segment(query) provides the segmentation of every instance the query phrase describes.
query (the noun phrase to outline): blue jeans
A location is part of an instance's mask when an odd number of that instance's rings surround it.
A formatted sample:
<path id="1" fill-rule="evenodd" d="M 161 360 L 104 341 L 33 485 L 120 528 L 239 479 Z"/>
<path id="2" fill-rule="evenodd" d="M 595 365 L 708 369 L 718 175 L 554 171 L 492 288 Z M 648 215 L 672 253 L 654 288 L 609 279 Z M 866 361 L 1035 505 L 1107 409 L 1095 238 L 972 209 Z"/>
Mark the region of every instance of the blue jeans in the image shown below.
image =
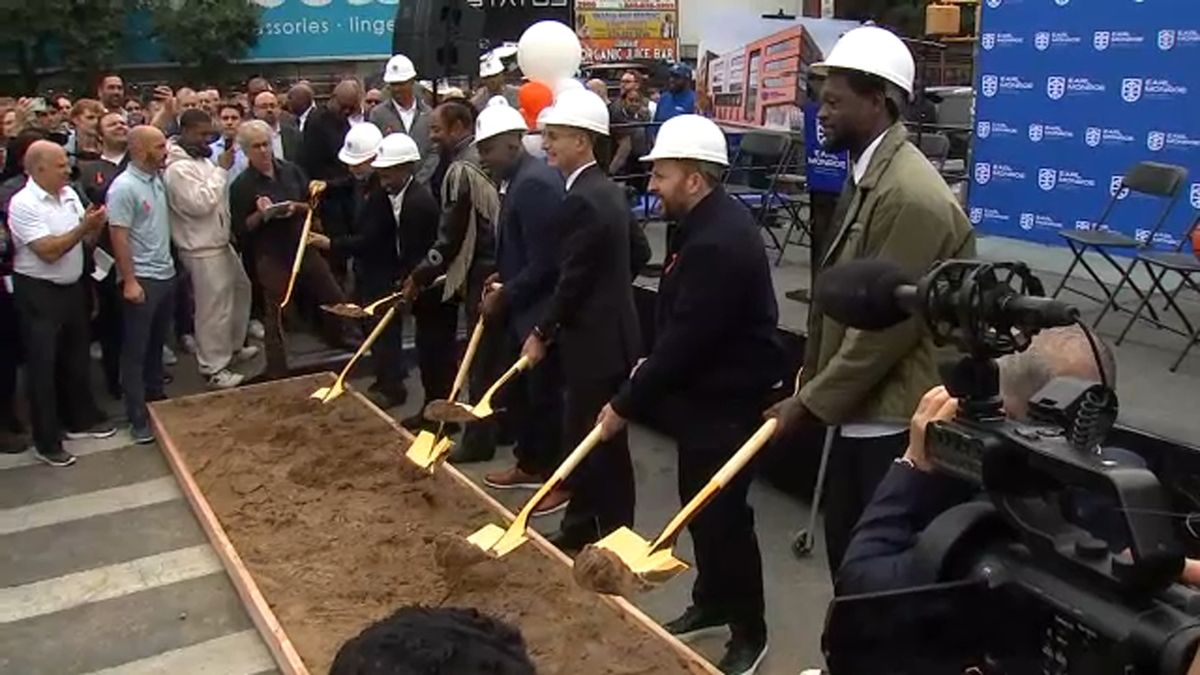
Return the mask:
<path id="1" fill-rule="evenodd" d="M 162 360 L 162 351 L 168 332 L 173 311 L 176 283 L 175 279 L 164 280 L 137 278 L 145 293 L 145 302 L 134 304 L 122 299 L 123 329 L 123 340 L 121 358 L 121 380 L 127 414 L 133 428 L 139 430 L 148 428 L 149 420 L 146 399 L 159 400 L 165 397 L 163 390 L 164 370 Z"/>

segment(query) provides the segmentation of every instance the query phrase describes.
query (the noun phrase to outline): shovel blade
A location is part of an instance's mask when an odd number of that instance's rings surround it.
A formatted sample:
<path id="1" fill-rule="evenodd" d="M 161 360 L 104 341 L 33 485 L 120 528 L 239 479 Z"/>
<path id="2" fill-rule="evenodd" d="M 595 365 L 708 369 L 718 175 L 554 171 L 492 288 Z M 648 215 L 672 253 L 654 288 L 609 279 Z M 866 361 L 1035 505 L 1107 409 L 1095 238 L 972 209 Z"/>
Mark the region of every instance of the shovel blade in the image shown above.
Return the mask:
<path id="1" fill-rule="evenodd" d="M 627 565 L 632 569 L 637 562 L 644 558 L 651 545 L 649 541 L 645 539 L 628 527 L 620 527 L 596 543 L 597 547 L 606 549 L 614 553 Z"/>
<path id="2" fill-rule="evenodd" d="M 523 528 L 517 529 L 511 528 L 506 529 L 494 524 L 488 524 L 467 538 L 468 542 L 495 557 L 502 557 L 523 544 L 527 539 Z"/>
<path id="3" fill-rule="evenodd" d="M 329 387 L 322 387 L 310 394 L 310 398 L 319 400 L 324 403 L 330 401 L 333 388 Z"/>
<path id="4" fill-rule="evenodd" d="M 604 548 L 616 554 L 631 570 L 645 581 L 656 584 L 664 582 L 688 569 L 688 565 L 674 556 L 671 549 L 660 550 L 650 554 L 652 543 L 626 527 L 621 527 L 611 533 L 597 543 L 597 547 Z"/>
<path id="5" fill-rule="evenodd" d="M 428 431 L 421 431 L 406 452 L 406 457 L 420 468 L 426 470 L 430 470 L 453 448 L 454 444 L 450 438 L 443 438 L 436 441 L 434 434 Z"/>
<path id="6" fill-rule="evenodd" d="M 424 410 L 424 415 L 427 419 L 442 423 L 469 423 L 480 419 L 471 407 L 462 403 L 444 400 L 436 400 L 429 403 Z"/>
<path id="7" fill-rule="evenodd" d="M 366 318 L 368 315 L 362 308 L 355 304 L 351 303 L 340 303 L 331 305 L 321 305 L 321 309 L 326 312 L 338 316 L 348 318 Z"/>

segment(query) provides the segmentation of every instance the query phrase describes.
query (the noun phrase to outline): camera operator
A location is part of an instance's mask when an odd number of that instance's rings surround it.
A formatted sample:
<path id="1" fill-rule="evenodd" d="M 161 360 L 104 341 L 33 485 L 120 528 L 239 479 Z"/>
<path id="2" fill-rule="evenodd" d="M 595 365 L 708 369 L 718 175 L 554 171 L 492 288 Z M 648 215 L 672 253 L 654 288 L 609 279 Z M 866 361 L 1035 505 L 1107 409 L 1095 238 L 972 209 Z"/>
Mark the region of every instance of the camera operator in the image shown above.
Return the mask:
<path id="1" fill-rule="evenodd" d="M 941 385 L 926 392 L 911 420 L 908 444 L 905 454 L 890 467 L 856 527 L 836 579 L 835 593 L 840 596 L 909 588 L 920 584 L 914 551 L 919 534 L 941 513 L 975 496 L 969 485 L 935 471 L 925 451 L 925 430 L 929 422 L 953 419 L 958 403 Z M 1074 326 L 1044 330 L 1034 337 L 1027 351 L 999 358 L 1000 388 L 1007 416 L 1019 420 L 1026 418 L 1028 400 L 1055 377 L 1074 377 L 1089 380 L 1101 380 L 1101 374 L 1082 328 Z M 1110 386 L 1115 386 L 1116 362 L 1108 345 L 1097 338 L 1100 360 Z M 1127 451 L 1104 449 L 1105 455 L 1124 465 L 1143 465 L 1141 458 Z M 1079 499 L 1080 518 L 1091 521 L 1099 514 L 1087 512 L 1092 504 Z"/>

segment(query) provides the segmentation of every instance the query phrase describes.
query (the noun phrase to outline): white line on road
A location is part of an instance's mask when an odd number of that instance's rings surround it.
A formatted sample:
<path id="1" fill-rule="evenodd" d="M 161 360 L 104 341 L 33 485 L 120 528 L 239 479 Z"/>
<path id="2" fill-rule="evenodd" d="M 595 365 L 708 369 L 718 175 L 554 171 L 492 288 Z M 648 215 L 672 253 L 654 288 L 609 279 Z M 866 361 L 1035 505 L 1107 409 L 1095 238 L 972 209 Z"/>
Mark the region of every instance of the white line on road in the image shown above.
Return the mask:
<path id="1" fill-rule="evenodd" d="M 13 622 L 119 597 L 215 573 L 222 569 L 221 563 L 209 546 L 205 544 L 141 558 L 129 561 L 14 587 L 0 588 L 0 624 Z"/>
<path id="2" fill-rule="evenodd" d="M 173 476 L 166 476 L 150 480 L 46 501 L 10 509 L 0 510 L 0 536 L 22 531 L 121 511 L 179 499 L 182 495 Z"/>
<path id="3" fill-rule="evenodd" d="M 87 675 L 250 675 L 274 669 L 275 665 L 267 649 L 256 632 L 251 629 L 117 666 L 93 672 Z"/>
<path id="4" fill-rule="evenodd" d="M 64 448 L 78 457 L 83 457 L 94 454 L 116 450 L 132 446 L 133 442 L 128 429 L 124 428 L 118 430 L 114 436 L 106 439 L 70 441 L 64 441 Z M 0 470 L 29 466 L 42 465 L 40 461 L 35 458 L 31 450 L 21 454 L 11 455 L 0 455 Z"/>

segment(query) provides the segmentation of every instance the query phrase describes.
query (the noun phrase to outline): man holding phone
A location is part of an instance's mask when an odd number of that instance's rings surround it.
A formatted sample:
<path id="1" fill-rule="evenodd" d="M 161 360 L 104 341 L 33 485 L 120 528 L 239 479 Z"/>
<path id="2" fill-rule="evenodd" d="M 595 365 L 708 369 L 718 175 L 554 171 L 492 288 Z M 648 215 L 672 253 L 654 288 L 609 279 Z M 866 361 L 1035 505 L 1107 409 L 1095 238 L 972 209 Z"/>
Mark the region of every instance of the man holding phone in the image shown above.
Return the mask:
<path id="1" fill-rule="evenodd" d="M 238 129 L 242 122 L 245 115 L 241 106 L 234 102 L 223 102 L 218 105 L 220 128 L 220 137 L 210 145 L 215 162 L 228 167 L 229 180 L 234 181 L 247 166 L 247 159 L 245 153 L 237 145 L 236 141 Z"/>

